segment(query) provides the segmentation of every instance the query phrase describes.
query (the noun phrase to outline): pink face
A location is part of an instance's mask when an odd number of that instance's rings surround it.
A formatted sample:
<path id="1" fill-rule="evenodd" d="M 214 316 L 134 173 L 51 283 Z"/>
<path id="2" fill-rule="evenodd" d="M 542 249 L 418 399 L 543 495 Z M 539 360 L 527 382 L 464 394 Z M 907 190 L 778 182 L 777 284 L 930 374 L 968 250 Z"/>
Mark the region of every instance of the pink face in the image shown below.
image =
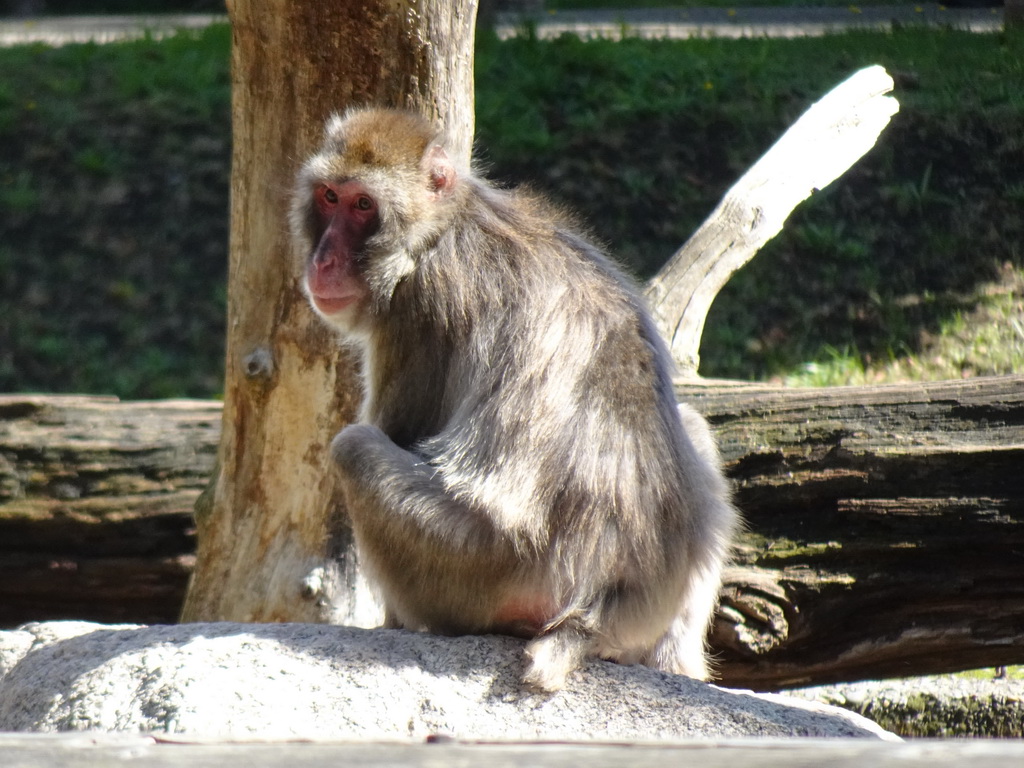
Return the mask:
<path id="1" fill-rule="evenodd" d="M 358 268 L 358 260 L 368 239 L 378 230 L 380 221 L 376 203 L 359 181 L 347 181 L 340 183 L 321 183 L 314 188 L 313 195 L 317 225 L 315 235 L 319 238 L 306 267 L 306 285 L 311 301 L 320 313 L 326 316 L 336 315 L 358 304 L 367 294 L 367 286 Z"/>

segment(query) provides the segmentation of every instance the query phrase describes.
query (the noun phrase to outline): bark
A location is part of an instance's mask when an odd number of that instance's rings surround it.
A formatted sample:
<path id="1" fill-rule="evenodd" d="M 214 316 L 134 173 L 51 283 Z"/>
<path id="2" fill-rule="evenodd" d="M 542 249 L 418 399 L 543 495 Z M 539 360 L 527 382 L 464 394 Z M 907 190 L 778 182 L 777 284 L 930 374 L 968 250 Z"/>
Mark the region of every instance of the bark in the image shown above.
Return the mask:
<path id="1" fill-rule="evenodd" d="M 171 622 L 180 610 L 186 581 L 194 565 L 195 540 L 191 509 L 213 470 L 222 410 L 220 403 L 196 401 L 120 403 L 115 398 L 78 397 L 0 396 L 0 626 L 13 626 L 29 620 L 74 618 L 110 622 Z"/>
<path id="2" fill-rule="evenodd" d="M 1024 471 L 1024 376 L 866 388 L 788 389 L 720 383 L 680 383 L 679 394 L 707 414 L 719 439 L 747 526 L 728 577 L 712 643 L 724 684 L 761 689 L 1024 662 Z M 219 435 L 219 404 L 202 402 L 118 403 L 109 399 L 0 396 L 0 626 L 53 618 L 151 622 L 174 621 L 193 553 L 191 505 L 213 466 Z"/>
<path id="3" fill-rule="evenodd" d="M 368 103 L 413 108 L 438 119 L 449 130 L 455 150 L 468 156 L 472 132 L 472 42 L 475 8 L 471 0 L 373 0 L 359 3 L 300 0 L 232 0 L 227 4 L 232 24 L 233 134 L 232 198 L 225 401 L 218 467 L 210 486 L 197 505 L 198 557 L 182 616 L 183 620 L 326 621 L 364 624 L 376 621 L 377 608 L 358 587 L 356 566 L 340 500 L 328 464 L 327 447 L 331 438 L 354 414 L 360 393 L 352 361 L 341 353 L 338 343 L 308 308 L 299 288 L 299 264 L 287 243 L 287 193 L 299 163 L 317 143 L 326 116 L 352 105 Z"/>
<path id="4" fill-rule="evenodd" d="M 875 144 L 879 135 L 899 107 L 895 99 L 884 95 L 893 89 L 893 81 L 881 66 L 875 66 L 860 70 L 811 107 L 727 193 L 714 212 L 648 283 L 646 294 L 652 312 L 663 336 L 667 339 L 680 372 L 695 377 L 699 367 L 699 347 L 706 317 L 713 301 L 733 273 L 749 261 L 764 244 L 777 234 L 793 209 L 816 189 L 822 189 L 842 174 Z"/>
<path id="5" fill-rule="evenodd" d="M 1024 377 L 994 378 L 879 387 L 791 390 L 760 387 L 680 387 L 680 395 L 693 401 L 712 421 L 749 528 L 737 551 L 736 567 L 729 571 L 714 636 L 721 678 L 728 685 L 762 690 L 828 682 L 942 672 L 1024 662 Z"/>

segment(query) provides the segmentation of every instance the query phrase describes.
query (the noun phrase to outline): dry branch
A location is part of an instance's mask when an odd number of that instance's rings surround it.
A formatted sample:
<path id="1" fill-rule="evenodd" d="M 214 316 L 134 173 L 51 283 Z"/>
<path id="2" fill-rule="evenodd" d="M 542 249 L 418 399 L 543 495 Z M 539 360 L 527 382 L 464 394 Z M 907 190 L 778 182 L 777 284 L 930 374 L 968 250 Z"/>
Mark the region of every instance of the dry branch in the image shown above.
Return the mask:
<path id="1" fill-rule="evenodd" d="M 651 280 L 645 293 L 662 335 L 668 340 L 682 374 L 695 377 L 699 364 L 699 346 L 706 316 L 715 297 L 735 271 L 747 263 L 764 244 L 779 232 L 792 210 L 814 191 L 826 187 L 871 148 L 899 106 L 895 99 L 884 95 L 893 89 L 893 79 L 878 65 L 857 72 L 812 106 L 740 180 L 730 189 L 714 212 Z"/>

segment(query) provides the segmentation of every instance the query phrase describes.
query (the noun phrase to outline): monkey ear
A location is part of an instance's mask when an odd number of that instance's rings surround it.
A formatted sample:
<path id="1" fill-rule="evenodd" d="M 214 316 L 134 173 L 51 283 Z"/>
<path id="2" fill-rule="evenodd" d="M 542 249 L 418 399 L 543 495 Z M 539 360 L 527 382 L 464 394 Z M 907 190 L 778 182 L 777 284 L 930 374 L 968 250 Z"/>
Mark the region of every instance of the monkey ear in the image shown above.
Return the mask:
<path id="1" fill-rule="evenodd" d="M 457 173 L 445 150 L 440 145 L 433 145 L 427 151 L 422 160 L 422 165 L 427 174 L 429 187 L 436 198 L 441 198 L 450 195 L 453 190 L 457 180 Z"/>

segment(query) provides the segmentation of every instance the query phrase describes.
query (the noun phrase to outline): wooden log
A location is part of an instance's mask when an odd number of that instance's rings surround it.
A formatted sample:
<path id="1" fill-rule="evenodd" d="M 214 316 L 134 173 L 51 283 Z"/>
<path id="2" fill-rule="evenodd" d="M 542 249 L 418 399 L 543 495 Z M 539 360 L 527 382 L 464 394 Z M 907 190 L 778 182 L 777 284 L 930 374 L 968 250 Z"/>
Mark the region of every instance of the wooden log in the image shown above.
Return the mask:
<path id="1" fill-rule="evenodd" d="M 0 626 L 12 626 L 27 620 L 73 618 L 109 622 L 168 622 L 176 619 L 194 559 L 195 538 L 191 509 L 213 472 L 220 430 L 221 404 L 203 401 L 120 402 L 115 398 L 62 396 L 0 396 Z"/>
<path id="2" fill-rule="evenodd" d="M 705 413 L 715 429 L 748 526 L 729 574 L 713 639 L 722 683 L 760 689 L 1024 662 L 1024 424 L 1024 376 L 864 388 L 788 389 L 720 382 L 680 382 L 678 393 Z M 175 622 L 194 557 L 192 506 L 212 474 L 220 428 L 221 404 L 198 401 L 120 403 L 110 398 L 0 396 L 0 626 L 53 618 L 148 622 Z"/>
<path id="3" fill-rule="evenodd" d="M 798 389 L 682 385 L 678 393 L 701 409 L 713 423 L 748 526 L 726 584 L 714 638 L 721 678 L 727 685 L 764 689 L 874 677 L 894 677 L 1024 662 L 1024 415 L 1024 377 L 1010 376 L 895 386 Z"/>
<path id="4" fill-rule="evenodd" d="M 1006 768 L 1024 763 L 1024 742 L 1014 739 L 946 739 L 939 743 L 927 740 L 894 741 L 864 738 L 809 739 L 805 738 L 705 738 L 686 740 L 655 739 L 637 742 L 622 740 L 557 742 L 512 740 L 486 742 L 463 740 L 441 734 L 422 740 L 363 741 L 327 739 L 277 740 L 236 735 L 219 738 L 198 734 L 90 732 L 52 733 L 0 733 L 0 751 L 7 765 L 23 768 L 51 768 L 55 766 L 108 766 L 112 768 L 143 764 L 173 768 L 220 765 L 253 768 L 316 768 L 327 765 L 391 766 L 395 768 L 413 768 L 424 765 L 487 765 L 493 768 L 519 768 L 524 765 L 553 768 L 593 764 L 612 767 L 673 768 L 680 765 L 698 765 L 702 768 L 777 768 L 781 766 L 831 765 L 836 766 L 870 765 L 879 768 Z"/>

